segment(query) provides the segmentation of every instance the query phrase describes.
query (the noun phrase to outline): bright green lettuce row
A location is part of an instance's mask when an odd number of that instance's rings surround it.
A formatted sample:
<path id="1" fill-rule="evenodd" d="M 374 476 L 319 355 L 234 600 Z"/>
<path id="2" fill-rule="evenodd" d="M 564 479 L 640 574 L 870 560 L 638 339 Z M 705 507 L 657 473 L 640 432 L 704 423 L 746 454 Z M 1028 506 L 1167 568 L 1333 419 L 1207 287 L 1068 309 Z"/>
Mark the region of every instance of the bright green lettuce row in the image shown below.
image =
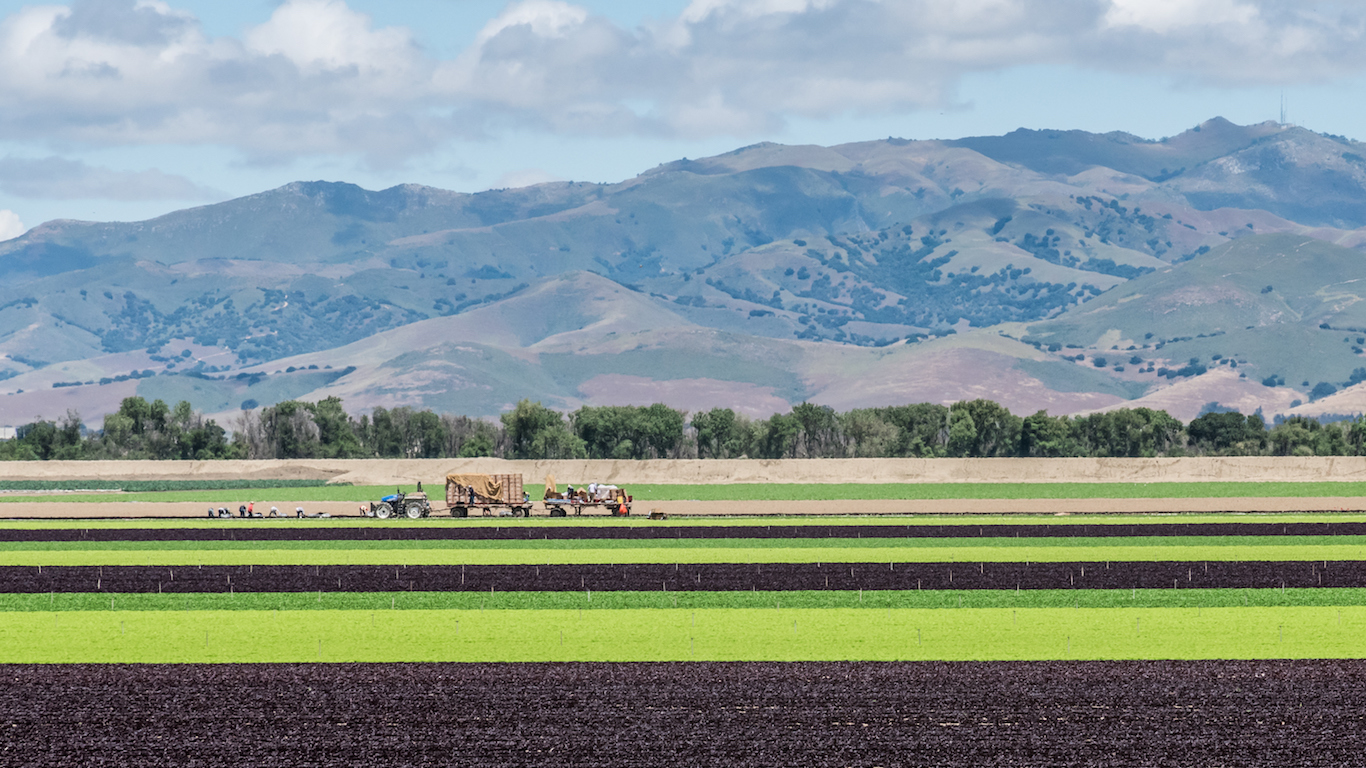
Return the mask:
<path id="1" fill-rule="evenodd" d="M 232 593 L 80 593 L 0 594 L 0 612 L 271 610 L 568 610 L 703 609 L 826 609 L 835 608 L 882 609 L 1077 608 L 1193 608 L 1293 606 L 1366 606 L 1366 588 L 1230 589 L 1196 588 L 1192 589 L 1054 590 L 847 590 L 680 592 L 653 591 L 497 592 L 300 592 Z"/>
<path id="2" fill-rule="evenodd" d="M 461 661 L 469 662 L 759 660 L 972 660 L 1366 658 L 1366 607 L 1227 607 L 1223 608 L 988 608 L 959 610 L 823 608 L 552 610 L 504 610 L 118 611 L 6 613 L 0 621 L 0 663 L 123 663 L 390 662 Z"/>

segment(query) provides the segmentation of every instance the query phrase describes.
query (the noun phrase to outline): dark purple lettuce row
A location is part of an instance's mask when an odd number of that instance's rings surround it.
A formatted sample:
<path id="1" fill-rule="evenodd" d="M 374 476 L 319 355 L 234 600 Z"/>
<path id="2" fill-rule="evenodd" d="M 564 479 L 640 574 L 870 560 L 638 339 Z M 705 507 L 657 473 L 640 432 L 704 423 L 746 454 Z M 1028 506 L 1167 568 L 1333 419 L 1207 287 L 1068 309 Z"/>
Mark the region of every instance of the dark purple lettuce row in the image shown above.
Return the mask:
<path id="1" fill-rule="evenodd" d="M 732 663 L 99 665 L 0 666 L 0 764 L 19 766 L 247 766 L 309 768 L 316 766 L 591 766 L 602 768 L 677 766 L 1074 766 L 1138 768 L 1175 765 L 1338 766 L 1359 764 L 1366 751 L 1366 664 L 1360 661 L 1297 661 L 882 663 Z"/>
<path id="2" fill-rule="evenodd" d="M 95 592 L 121 593 L 465 591 L 671 591 L 800 590 L 1085 589 L 1366 587 L 1366 562 L 1358 561 L 1216 562 L 927 563 L 691 564 L 486 565 L 370 565 L 100 566 L 0 566 L 0 593 Z"/>

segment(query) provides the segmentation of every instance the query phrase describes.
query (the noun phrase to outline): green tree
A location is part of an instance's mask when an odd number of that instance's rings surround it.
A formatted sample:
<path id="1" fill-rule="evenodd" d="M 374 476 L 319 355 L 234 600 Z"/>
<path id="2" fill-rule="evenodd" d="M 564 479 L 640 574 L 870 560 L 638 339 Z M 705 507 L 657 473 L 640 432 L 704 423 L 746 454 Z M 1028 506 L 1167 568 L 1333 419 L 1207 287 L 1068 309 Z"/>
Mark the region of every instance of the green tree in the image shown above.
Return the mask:
<path id="1" fill-rule="evenodd" d="M 1021 431 L 1019 454 L 1025 457 L 1068 457 L 1081 455 L 1081 447 L 1073 436 L 1071 420 L 1066 416 L 1049 416 L 1046 412 L 1041 410 L 1023 420 Z"/>
<path id="2" fill-rule="evenodd" d="M 341 398 L 334 396 L 317 401 L 312 408 L 313 419 L 318 429 L 321 458 L 351 458 L 363 455 L 362 447 L 355 423 L 343 408 Z"/>
<path id="3" fill-rule="evenodd" d="M 371 415 L 369 426 L 364 443 L 368 453 L 383 458 L 398 458 L 404 455 L 404 437 L 400 421 L 403 414 L 399 408 L 392 412 L 382 407 L 376 407 Z"/>
<path id="4" fill-rule="evenodd" d="M 523 458 L 546 459 L 565 459 L 586 458 L 587 454 L 582 439 L 573 433 L 565 423 L 561 422 L 546 427 L 536 432 L 530 446 L 529 454 Z"/>
<path id="5" fill-rule="evenodd" d="M 969 409 L 951 409 L 948 442 L 948 451 L 950 456 L 957 457 L 969 457 L 974 456 L 979 437 L 975 422 Z"/>
<path id="6" fill-rule="evenodd" d="M 791 416 L 795 419 L 800 428 L 797 438 L 794 455 L 798 457 L 835 457 L 844 455 L 842 439 L 839 429 L 839 421 L 834 410 L 828 406 L 822 406 L 806 402 L 793 407 Z"/>
<path id="7" fill-rule="evenodd" d="M 410 458 L 437 458 L 442 457 L 446 443 L 446 432 L 439 416 L 429 410 L 413 413 L 408 422 L 408 430 L 411 436 L 410 444 L 411 448 L 406 455 Z"/>
<path id="8" fill-rule="evenodd" d="M 444 415 L 441 417 L 447 441 L 444 455 L 461 457 L 500 456 L 503 432 L 498 426 L 487 421 L 463 416 Z"/>
<path id="9" fill-rule="evenodd" d="M 141 436 L 150 425 L 151 419 L 151 406 L 142 397 L 135 396 L 122 399 L 118 413 L 131 421 L 131 434 Z"/>
<path id="10" fill-rule="evenodd" d="M 510 457 L 516 459 L 550 459 L 587 457 L 587 452 L 583 440 L 573 433 L 565 422 L 563 415 L 536 402 L 522 399 L 512 411 L 502 414 L 501 419 L 507 434 Z"/>
<path id="11" fill-rule="evenodd" d="M 946 455 L 949 436 L 950 408 L 941 405 L 922 403 L 874 409 L 881 419 L 897 427 L 899 432 L 894 449 L 890 455 L 925 458 Z"/>
<path id="12" fill-rule="evenodd" d="M 754 433 L 753 445 L 755 457 L 769 459 L 792 458 L 795 453 L 797 440 L 801 430 L 800 422 L 792 415 L 776 414 L 767 419 L 754 422 L 752 426 Z"/>
<path id="13" fill-rule="evenodd" d="M 635 451 L 637 458 L 665 458 L 676 457 L 680 446 L 684 439 L 684 428 L 686 420 L 686 413 L 672 408 L 661 403 L 656 403 L 638 410 L 641 430 L 639 439 L 644 443 L 643 449 L 638 446 Z"/>
<path id="14" fill-rule="evenodd" d="M 732 409 L 718 407 L 704 413 L 693 414 L 692 423 L 697 435 L 698 453 L 699 458 L 731 458 L 745 453 L 743 424 Z M 739 452 L 731 451 L 739 445 Z"/>
<path id="15" fill-rule="evenodd" d="M 950 439 L 950 452 L 955 455 L 981 457 L 1014 456 L 1017 452 L 1023 420 L 1012 414 L 1004 407 L 990 400 L 979 399 L 955 403 L 951 406 Z M 953 429 L 956 422 L 952 420 L 952 414 L 965 414 L 970 417 L 972 435 L 970 444 L 965 445 L 962 441 L 968 433 L 966 424 L 961 428 L 956 443 Z"/>
<path id="16" fill-rule="evenodd" d="M 882 409 L 854 409 L 840 416 L 841 431 L 848 441 L 848 452 L 855 457 L 887 457 L 901 455 L 905 452 L 899 441 L 901 431 L 896 425 L 882 418 Z"/>
<path id="17" fill-rule="evenodd" d="M 635 447 L 644 431 L 638 408 L 631 406 L 584 406 L 570 415 L 573 432 L 583 440 L 587 454 L 591 458 L 634 458 Z"/>
<path id="18" fill-rule="evenodd" d="M 475 433 L 463 442 L 457 454 L 461 458 L 487 457 L 493 455 L 495 448 L 494 442 L 488 434 L 480 433 Z"/>
<path id="19" fill-rule="evenodd" d="M 1193 447 L 1204 453 L 1234 455 L 1260 452 L 1266 438 L 1264 423 L 1259 415 L 1248 417 L 1235 411 L 1231 412 L 1211 412 L 1198 417 L 1188 424 L 1186 430 Z"/>
<path id="20" fill-rule="evenodd" d="M 267 443 L 273 447 L 274 458 L 316 458 L 321 455 L 320 432 L 306 403 L 290 400 L 262 410 L 262 421 L 265 427 Z"/>

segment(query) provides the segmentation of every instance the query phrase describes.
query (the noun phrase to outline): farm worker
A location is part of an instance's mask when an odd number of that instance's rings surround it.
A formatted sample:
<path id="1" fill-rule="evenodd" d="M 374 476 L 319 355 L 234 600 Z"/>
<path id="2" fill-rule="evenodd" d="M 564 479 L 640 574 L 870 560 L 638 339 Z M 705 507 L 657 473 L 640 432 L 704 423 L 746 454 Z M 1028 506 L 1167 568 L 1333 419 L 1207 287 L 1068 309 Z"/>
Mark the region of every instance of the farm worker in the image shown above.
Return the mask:
<path id="1" fill-rule="evenodd" d="M 304 517 L 304 511 L 301 506 L 296 508 L 296 517 L 300 518 Z"/>
<path id="2" fill-rule="evenodd" d="M 476 494 L 475 490 L 472 485 L 467 488 L 468 492 L 468 503 L 472 506 L 475 502 L 475 498 Z"/>
<path id="3" fill-rule="evenodd" d="M 239 505 L 239 517 L 247 517 L 247 509 L 245 505 Z"/>
<path id="4" fill-rule="evenodd" d="M 216 516 L 215 510 L 213 508 L 209 508 L 208 512 L 208 516 L 212 518 Z"/>
<path id="5" fill-rule="evenodd" d="M 254 502 L 249 502 L 247 506 L 247 514 L 250 518 L 250 516 L 254 516 Z"/>
<path id="6" fill-rule="evenodd" d="M 272 517 L 278 516 L 278 508 L 274 506 L 272 506 L 270 510 L 270 513 Z"/>

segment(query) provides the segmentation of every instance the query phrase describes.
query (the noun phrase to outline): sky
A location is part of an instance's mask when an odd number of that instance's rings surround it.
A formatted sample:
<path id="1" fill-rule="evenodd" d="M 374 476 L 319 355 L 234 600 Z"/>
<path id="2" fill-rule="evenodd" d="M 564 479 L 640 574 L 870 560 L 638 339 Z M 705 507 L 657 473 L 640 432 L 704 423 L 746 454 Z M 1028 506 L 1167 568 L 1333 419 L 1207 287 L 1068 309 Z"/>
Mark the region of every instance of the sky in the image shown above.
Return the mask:
<path id="1" fill-rule="evenodd" d="M 51 219 L 138 220 L 274 188 L 296 180 L 349 181 L 373 190 L 410 182 L 469 192 L 556 180 L 616 182 L 680 157 L 705 157 L 761 141 L 825 145 L 889 137 L 927 139 L 1002 134 L 1020 127 L 1124 131 L 1150 139 L 1174 135 L 1217 115 L 1241 124 L 1279 120 L 1284 99 L 1289 121 L 1323 133 L 1366 139 L 1366 3 L 1293 0 L 422 0 L 83 0 L 41 6 L 0 0 L 0 241 Z"/>

